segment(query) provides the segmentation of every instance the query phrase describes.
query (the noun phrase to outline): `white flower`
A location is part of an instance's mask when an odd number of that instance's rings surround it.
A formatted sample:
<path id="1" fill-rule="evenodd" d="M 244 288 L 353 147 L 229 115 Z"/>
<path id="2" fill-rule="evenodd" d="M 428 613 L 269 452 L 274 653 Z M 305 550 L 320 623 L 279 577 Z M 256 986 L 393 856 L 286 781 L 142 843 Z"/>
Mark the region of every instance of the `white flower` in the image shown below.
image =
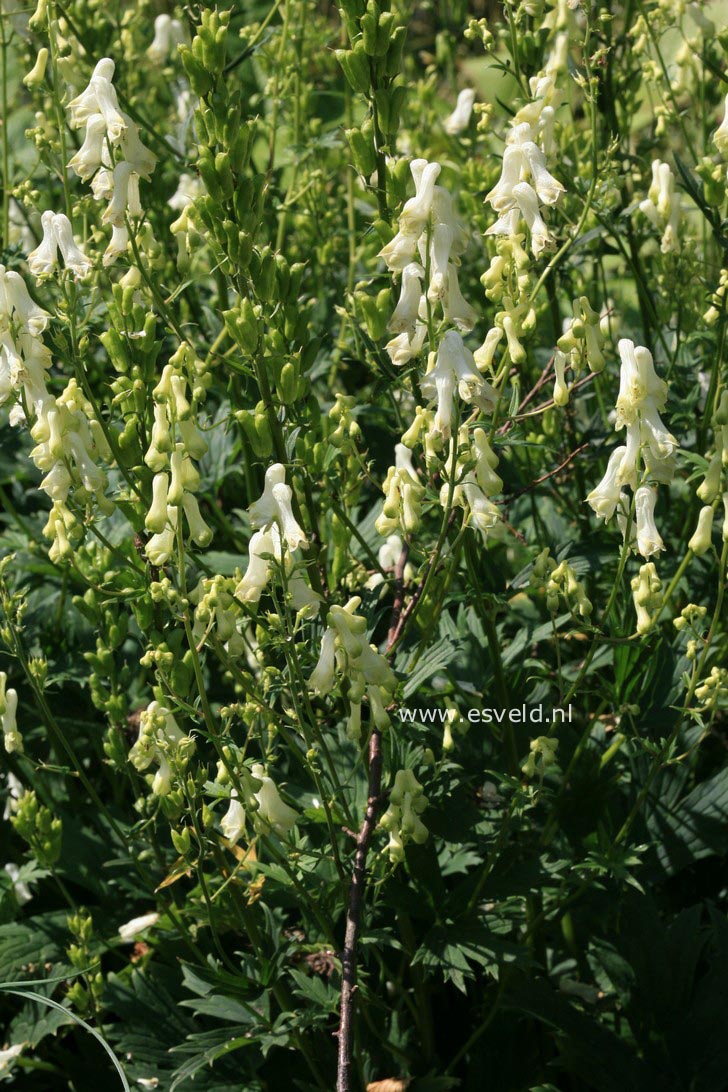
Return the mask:
<path id="1" fill-rule="evenodd" d="M 295 810 L 284 803 L 280 797 L 277 787 L 270 777 L 266 776 L 264 768 L 261 764 L 254 764 L 251 770 L 253 777 L 262 782 L 261 788 L 254 794 L 259 806 L 255 816 L 257 822 L 281 835 L 290 831 L 297 821 L 298 814 Z"/>
<path id="2" fill-rule="evenodd" d="M 159 14 L 154 21 L 154 40 L 148 48 L 147 53 L 151 60 L 160 63 L 167 59 L 173 47 L 186 41 L 184 28 L 180 20 L 171 18 L 168 14 Z"/>
<path id="3" fill-rule="evenodd" d="M 24 790 L 22 782 L 9 770 L 6 779 L 6 792 L 7 792 L 4 810 L 3 818 L 6 822 L 17 809 L 17 803 L 22 797 Z"/>
<path id="4" fill-rule="evenodd" d="M 438 222 L 433 225 L 430 242 L 430 282 L 427 294 L 428 299 L 432 302 L 443 299 L 447 290 L 448 273 L 450 266 L 450 257 L 453 240 L 453 232 L 451 226 L 446 223 Z"/>
<path id="5" fill-rule="evenodd" d="M 246 572 L 236 587 L 234 593 L 235 597 L 245 602 L 254 603 L 258 602 L 268 583 L 270 572 L 270 557 L 281 562 L 281 552 L 280 535 L 277 528 L 274 524 L 269 530 L 258 531 L 252 535 L 248 546 L 249 556 Z"/>
<path id="6" fill-rule="evenodd" d="M 440 345 L 435 364 L 425 376 L 421 384 L 422 394 L 430 400 L 438 400 L 434 428 L 445 439 L 450 438 L 454 395 L 456 390 L 464 401 L 474 404 L 485 411 L 492 411 L 497 401 L 497 393 L 480 375 L 475 368 L 473 355 L 465 346 L 461 336 L 457 331 L 449 330 L 445 334 Z"/>
<path id="7" fill-rule="evenodd" d="M 328 626 L 323 635 L 318 662 L 309 679 L 309 689 L 315 693 L 326 695 L 333 689 L 335 678 L 335 652 L 336 630 Z"/>
<path id="8" fill-rule="evenodd" d="M 410 169 L 415 182 L 416 190 L 415 196 L 406 201 L 399 218 L 399 230 L 404 234 L 417 237 L 423 232 L 431 212 L 436 180 L 442 168 L 435 162 L 430 163 L 423 159 L 415 159 L 410 165 Z"/>
<path id="9" fill-rule="evenodd" d="M 73 230 L 70 220 L 63 214 L 54 214 L 53 225 L 54 233 L 66 268 L 70 269 L 77 278 L 85 275 L 91 267 L 91 262 L 75 243 L 73 236 Z"/>
<path id="10" fill-rule="evenodd" d="M 112 224 L 112 233 L 110 241 L 105 251 L 102 260 L 103 267 L 108 267 L 114 263 L 119 255 L 126 253 L 129 245 L 129 236 L 128 229 L 123 225 Z"/>
<path id="11" fill-rule="evenodd" d="M 8 271 L 4 266 L 0 264 L 0 317 L 11 318 L 20 329 L 20 333 L 27 333 L 34 339 L 46 329 L 50 316 L 47 312 L 34 303 L 22 278 L 16 271 Z"/>
<path id="12" fill-rule="evenodd" d="M 527 141 L 521 147 L 522 152 L 527 161 L 533 182 L 533 186 L 541 203 L 550 206 L 556 204 L 564 191 L 564 186 L 550 174 L 546 166 L 545 156 L 539 147 L 532 141 Z"/>
<path id="13" fill-rule="evenodd" d="M 236 844 L 245 832 L 246 820 L 245 811 L 242 804 L 237 798 L 236 790 L 233 789 L 227 811 L 221 820 L 221 829 L 224 836 L 232 845 Z"/>
<path id="14" fill-rule="evenodd" d="M 104 117 L 109 139 L 115 142 L 119 140 L 126 127 L 124 119 L 119 109 L 117 95 L 112 83 L 115 67 L 113 60 L 109 58 L 102 58 L 95 67 L 90 82 L 83 92 L 68 104 L 71 127 L 78 128 L 94 114 L 99 113 Z"/>
<path id="15" fill-rule="evenodd" d="M 456 265 L 450 263 L 448 267 L 447 280 L 447 289 L 443 305 L 443 315 L 446 321 L 450 322 L 462 332 L 471 331 L 477 321 L 477 313 L 468 303 L 463 296 L 459 286 L 459 282 Z"/>
<path id="16" fill-rule="evenodd" d="M 402 270 L 413 261 L 417 248 L 417 235 L 407 234 L 400 230 L 389 243 L 385 245 L 379 253 L 379 257 L 383 259 L 390 270 Z"/>
<path id="17" fill-rule="evenodd" d="M 73 170 L 83 181 L 87 181 L 103 166 L 107 168 L 112 166 L 106 139 L 107 131 L 106 122 L 102 114 L 97 113 L 89 116 L 87 121 L 84 142 L 68 163 L 68 168 Z"/>
<path id="18" fill-rule="evenodd" d="M 719 152 L 724 158 L 728 157 L 728 95 L 726 95 L 724 107 L 724 116 L 713 138 L 715 144 Z"/>
<path id="19" fill-rule="evenodd" d="M 472 113 L 475 97 L 475 90 L 467 88 L 461 91 L 458 96 L 455 109 L 443 122 L 443 128 L 448 135 L 456 135 L 462 132 L 468 127 Z"/>
<path id="20" fill-rule="evenodd" d="M 50 210 L 46 210 L 41 217 L 41 223 L 43 234 L 41 242 L 27 257 L 27 263 L 31 273 L 37 277 L 52 273 L 57 265 L 57 241 L 53 227 L 54 213 Z"/>
<path id="21" fill-rule="evenodd" d="M 657 497 L 657 490 L 649 486 L 640 486 L 635 493 L 635 514 L 637 549 L 646 560 L 665 549 L 663 541 L 656 527 L 654 513 Z"/>
<path id="22" fill-rule="evenodd" d="M 141 216 L 143 212 L 140 201 L 139 190 L 139 177 L 132 164 L 122 161 L 113 168 L 113 193 L 109 204 L 102 216 L 102 222 L 120 226 L 124 225 L 126 216 L 134 217 Z"/>
<path id="23" fill-rule="evenodd" d="M 10 1070 L 14 1061 L 23 1051 L 27 1043 L 19 1043 L 11 1046 L 0 1051 L 0 1074 L 4 1073 Z"/>
<path id="24" fill-rule="evenodd" d="M 59 247 L 65 265 L 78 277 L 84 276 L 91 267 L 91 262 L 74 242 L 72 225 L 64 214 L 55 214 L 50 209 L 42 214 L 41 221 L 43 232 L 43 237 L 38 247 L 28 255 L 27 262 L 31 273 L 37 277 L 51 274 L 57 267 L 57 255 Z"/>
<path id="25" fill-rule="evenodd" d="M 187 207 L 205 192 L 204 184 L 200 178 L 186 173 L 180 175 L 177 188 L 175 192 L 168 202 L 169 207 L 175 211 L 181 211 Z"/>
<path id="26" fill-rule="evenodd" d="M 413 336 L 417 319 L 422 293 L 421 279 L 424 275 L 424 270 L 418 263 L 412 262 L 405 266 L 402 273 L 400 297 L 398 303 L 388 324 L 388 328 L 394 335 L 405 331 L 410 339 Z"/>
<path id="27" fill-rule="evenodd" d="M 617 411 L 615 426 L 617 430 L 635 420 L 637 413 L 649 399 L 657 410 L 663 409 L 667 399 L 667 384 L 656 375 L 652 355 L 645 347 L 635 345 L 631 340 L 623 338 L 617 343 L 621 361 L 620 374 L 620 386 L 617 401 Z"/>
<path id="28" fill-rule="evenodd" d="M 5 690 L 6 673 L 0 673 L 2 677 L 0 691 L 0 703 L 1 725 L 4 741 L 4 746 L 6 753 L 22 753 L 24 748 L 22 738 L 18 730 L 16 717 L 17 713 L 18 699 L 17 692 L 12 688 Z"/>
<path id="29" fill-rule="evenodd" d="M 425 324 L 419 322 L 415 324 L 414 334 L 411 338 L 407 332 L 403 332 L 392 339 L 384 346 L 393 364 L 398 367 L 405 365 L 413 358 L 419 355 L 422 350 L 427 333 L 427 328 Z"/>
<path id="30" fill-rule="evenodd" d="M 531 236 L 531 244 L 534 255 L 538 256 L 553 240 L 540 213 L 537 194 L 529 183 L 522 182 L 514 187 L 513 193 Z"/>
<path id="31" fill-rule="evenodd" d="M 101 167 L 94 176 L 91 182 L 91 188 L 94 198 L 98 201 L 108 200 L 112 197 L 114 190 L 113 170 L 111 168 Z"/>
<path id="32" fill-rule="evenodd" d="M 28 885 L 18 879 L 20 872 L 20 868 L 15 864 L 11 862 L 4 865 L 4 870 L 10 878 L 13 884 L 13 889 L 18 905 L 22 906 L 32 899 L 32 893 Z"/>
<path id="33" fill-rule="evenodd" d="M 620 479 L 620 473 L 627 450 L 623 445 L 614 450 L 610 456 L 604 476 L 597 486 L 590 492 L 586 499 L 598 517 L 606 522 L 612 518 L 623 496 L 622 491 L 623 483 Z"/>
<path id="34" fill-rule="evenodd" d="M 159 912 L 151 912 L 132 919 L 123 925 L 119 927 L 118 932 L 120 937 L 123 942 L 131 942 L 141 933 L 157 924 L 160 918 Z"/>
<path id="35" fill-rule="evenodd" d="M 285 482 L 285 466 L 277 462 L 266 470 L 264 491 L 261 497 L 250 505 L 248 511 L 252 527 L 268 530 L 275 524 L 279 529 L 290 550 L 295 550 L 298 546 L 306 544 L 307 540 L 304 532 L 295 519 L 292 509 L 292 490 Z"/>
<path id="36" fill-rule="evenodd" d="M 120 146 L 125 159 L 137 174 L 148 180 L 158 159 L 141 141 L 138 128 L 128 115 L 122 114 L 126 127 L 120 138 Z"/>

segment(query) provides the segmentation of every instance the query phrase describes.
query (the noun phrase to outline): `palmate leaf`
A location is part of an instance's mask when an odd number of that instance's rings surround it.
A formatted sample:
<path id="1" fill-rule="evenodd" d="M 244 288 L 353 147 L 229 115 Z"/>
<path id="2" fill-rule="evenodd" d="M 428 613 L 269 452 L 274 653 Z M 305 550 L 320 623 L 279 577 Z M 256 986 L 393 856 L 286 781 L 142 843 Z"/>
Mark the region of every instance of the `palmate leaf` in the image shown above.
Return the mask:
<path id="1" fill-rule="evenodd" d="M 52 912 L 37 915 L 25 923 L 9 923 L 0 926 L 0 977 L 3 981 L 20 979 L 25 968 L 29 965 L 42 965 L 57 962 L 64 951 L 68 936 L 65 913 Z"/>
<path id="2" fill-rule="evenodd" d="M 98 1032 L 79 1016 L 55 1000 L 29 990 L 4 989 L 4 992 L 36 1002 L 41 1005 L 47 1006 L 63 1014 L 66 1018 L 80 1026 L 94 1037 L 101 1045 L 111 1061 L 120 1078 L 122 1086 L 126 1092 L 131 1092 L 124 1070 L 110 1046 Z"/>
<path id="3" fill-rule="evenodd" d="M 129 1059 L 128 1072 L 133 1080 L 155 1076 L 161 1079 L 164 1074 L 171 1074 L 174 1064 L 169 1051 L 197 1029 L 195 1021 L 180 1010 L 172 988 L 178 983 L 174 973 L 155 966 L 142 973 L 134 970 L 130 976 L 109 974 L 104 999 L 105 1006 L 117 1017 L 118 1022 L 108 1028 L 108 1037 L 117 1050 Z"/>
<path id="4" fill-rule="evenodd" d="M 451 923 L 436 926 L 428 932 L 412 960 L 412 964 L 418 964 L 441 973 L 446 981 L 452 981 L 460 991 L 465 992 L 465 979 L 476 977 L 473 967 L 480 967 L 487 973 L 497 978 L 503 963 L 527 964 L 528 959 L 526 951 L 518 945 L 494 934 L 482 924 Z"/>
<path id="5" fill-rule="evenodd" d="M 170 1092 L 174 1092 L 189 1080 L 194 1079 L 195 1087 L 207 1090 L 230 1088 L 228 1081 L 232 1081 L 237 1075 L 238 1085 L 232 1085 L 237 1091 L 241 1086 L 241 1067 L 239 1061 L 225 1062 L 226 1057 L 243 1048 L 256 1046 L 265 1050 L 275 1045 L 285 1046 L 288 1042 L 289 1030 L 281 1031 L 280 1035 L 263 1031 L 257 1035 L 249 1025 L 232 1025 L 224 1028 L 192 1033 L 186 1039 L 172 1050 L 173 1055 L 185 1054 L 190 1055 L 189 1059 L 176 1069 L 172 1076 Z M 245 1083 L 246 1090 L 262 1087 L 246 1078 Z M 198 1080 L 206 1070 L 210 1075 L 209 1082 Z M 216 1076 L 212 1076 L 212 1066 L 222 1061 L 222 1066 L 217 1066 Z"/>
<path id="6" fill-rule="evenodd" d="M 722 855 L 728 852 L 728 771 L 722 769 L 712 777 L 700 783 L 686 795 L 676 800 L 660 791 L 659 781 L 657 790 L 650 798 L 650 805 L 647 815 L 647 827 L 654 841 L 658 868 L 663 875 L 672 876 L 696 861 L 712 855 Z"/>

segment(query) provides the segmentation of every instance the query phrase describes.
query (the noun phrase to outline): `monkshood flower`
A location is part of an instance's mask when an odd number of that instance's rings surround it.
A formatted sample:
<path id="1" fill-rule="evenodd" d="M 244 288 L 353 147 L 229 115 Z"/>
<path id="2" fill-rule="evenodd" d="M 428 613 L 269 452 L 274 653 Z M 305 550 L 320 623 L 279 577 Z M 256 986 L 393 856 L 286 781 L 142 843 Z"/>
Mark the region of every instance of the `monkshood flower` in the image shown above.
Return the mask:
<path id="1" fill-rule="evenodd" d="M 395 776 L 394 784 L 389 795 L 389 805 L 379 822 L 379 826 L 389 833 L 389 842 L 386 849 L 391 862 L 396 865 L 404 860 L 405 855 L 404 848 L 407 843 L 423 844 L 427 840 L 429 832 L 420 818 L 429 803 L 421 785 L 417 780 L 412 769 L 399 769 Z"/>
<path id="2" fill-rule="evenodd" d="M 412 462 L 412 454 L 403 443 L 395 445 L 395 465 L 389 469 L 382 487 L 385 497 L 383 508 L 375 523 L 378 534 L 387 535 L 401 527 L 406 534 L 413 534 L 419 525 L 421 514 L 421 505 L 425 490 L 418 477 Z"/>
<path id="3" fill-rule="evenodd" d="M 251 526 L 257 529 L 269 530 L 275 525 L 279 530 L 290 551 L 307 543 L 306 535 L 295 519 L 292 509 L 292 490 L 285 482 L 285 467 L 280 462 L 270 466 L 266 472 L 264 491 L 261 497 L 250 505 L 248 510 Z"/>
<path id="4" fill-rule="evenodd" d="M 391 722 L 385 707 L 391 702 L 396 686 L 396 679 L 387 660 L 374 646 L 367 643 L 366 636 L 367 623 L 364 617 L 355 613 L 362 599 L 355 595 L 344 607 L 332 606 L 327 615 L 327 628 L 323 636 L 318 661 L 309 679 L 308 688 L 314 693 L 326 695 L 335 687 L 338 676 L 348 681 L 347 696 L 351 707 L 346 733 L 353 741 L 358 741 L 361 733 L 362 700 L 366 696 L 369 702 L 371 722 L 379 729 L 386 728 Z"/>
<path id="5" fill-rule="evenodd" d="M 650 612 L 657 609 L 660 605 L 661 601 L 660 593 L 662 585 L 653 562 L 648 562 L 640 567 L 639 574 L 631 580 L 631 587 L 635 609 L 637 617 L 636 632 L 640 635 L 649 631 L 653 624 L 653 620 Z"/>
<path id="6" fill-rule="evenodd" d="M 132 919 L 119 927 L 118 933 L 123 943 L 128 943 L 134 941 L 138 935 L 151 928 L 158 923 L 160 916 L 158 912 L 150 912 Z"/>
<path id="7" fill-rule="evenodd" d="M 157 16 L 154 22 L 154 39 L 146 51 L 151 60 L 157 63 L 162 63 L 171 55 L 177 46 L 187 40 L 184 27 L 180 20 L 172 18 L 169 14 L 164 13 Z"/>
<path id="8" fill-rule="evenodd" d="M 96 65 L 88 85 L 80 94 L 69 103 L 67 108 L 70 115 L 70 123 L 73 128 L 78 128 L 98 113 L 103 117 L 109 139 L 114 142 L 119 140 L 126 127 L 126 123 L 120 111 L 116 92 L 112 84 L 115 68 L 114 60 L 103 57 Z"/>
<path id="9" fill-rule="evenodd" d="M 588 495 L 587 500 L 598 517 L 606 522 L 611 519 L 620 504 L 626 501 L 626 495 L 623 490 L 624 481 L 622 477 L 622 467 L 627 451 L 626 446 L 620 446 L 611 453 L 604 476 L 597 486 Z"/>
<path id="10" fill-rule="evenodd" d="M 298 813 L 281 799 L 278 789 L 272 779 L 266 775 L 264 766 L 260 764 L 253 764 L 251 771 L 253 778 L 260 782 L 260 787 L 254 795 L 259 808 L 254 812 L 253 819 L 257 829 L 263 832 L 271 830 L 280 835 L 288 833 L 298 820 Z"/>
<path id="11" fill-rule="evenodd" d="M 475 93 L 473 89 L 466 88 L 459 93 L 455 108 L 443 123 L 443 128 L 448 135 L 457 135 L 464 131 L 469 126 L 475 100 Z"/>
<path id="12" fill-rule="evenodd" d="M 0 724 L 3 734 L 4 748 L 7 753 L 23 753 L 23 739 L 18 730 L 16 718 L 18 701 L 17 692 L 11 688 L 6 688 L 7 676 L 5 672 L 0 672 Z"/>
<path id="13" fill-rule="evenodd" d="M 424 275 L 424 270 L 417 262 L 410 262 L 402 271 L 400 298 L 393 314 L 388 324 L 388 330 L 395 335 L 406 331 L 409 341 L 414 336 L 422 294 L 422 279 Z"/>
<path id="14" fill-rule="evenodd" d="M 33 301 L 21 276 L 15 271 L 6 270 L 5 266 L 0 265 L 0 329 L 6 328 L 11 321 L 18 333 L 26 333 L 33 337 L 38 337 L 47 327 L 50 315 Z"/>
<path id="15" fill-rule="evenodd" d="M 270 529 L 257 531 L 252 535 L 248 545 L 248 565 L 245 573 L 235 589 L 235 595 L 240 601 L 256 604 L 269 584 L 271 569 L 271 560 L 280 565 L 283 561 L 280 534 L 277 526 L 273 524 Z"/>
<path id="16" fill-rule="evenodd" d="M 719 126 L 714 135 L 713 140 L 719 152 L 724 158 L 728 158 L 728 95 L 726 95 L 724 107 L 724 116 Z"/>
<path id="17" fill-rule="evenodd" d="M 512 120 L 505 147 L 500 178 L 486 198 L 499 217 L 486 234 L 513 236 L 518 234 L 520 221 L 524 220 L 531 237 L 531 247 L 535 257 L 554 242 L 541 213 L 540 206 L 554 206 L 564 191 L 563 185 L 551 175 L 546 164 L 546 151 L 551 151 L 553 142 L 553 115 L 557 103 L 553 71 L 531 79 L 530 86 L 533 100 L 518 111 Z"/>
<path id="18" fill-rule="evenodd" d="M 492 411 L 497 401 L 497 392 L 477 371 L 472 353 L 466 348 L 460 334 L 454 330 L 449 330 L 444 335 L 436 358 L 421 383 L 422 394 L 429 400 L 438 402 L 433 428 L 445 441 L 451 436 L 455 392 L 463 401 L 476 405 L 484 411 Z"/>
<path id="19" fill-rule="evenodd" d="M 610 457 L 605 475 L 586 499 L 598 517 L 607 521 L 616 513 L 623 530 L 628 524 L 629 505 L 623 487 L 628 486 L 634 491 L 635 509 L 634 542 L 638 551 L 647 559 L 665 548 L 655 524 L 654 517 L 658 483 L 668 483 L 674 475 L 676 440 L 663 424 L 659 414 L 666 404 L 667 384 L 656 375 L 652 355 L 645 347 L 637 346 L 628 339 L 621 339 L 617 345 L 621 360 L 619 393 L 617 400 L 615 426 L 617 430 L 626 429 L 626 444 L 617 448 Z"/>
<path id="20" fill-rule="evenodd" d="M 232 789 L 228 808 L 220 823 L 221 829 L 224 836 L 232 845 L 236 844 L 244 834 L 246 827 L 246 814 L 244 806 L 237 797 L 236 789 Z"/>
<path id="21" fill-rule="evenodd" d="M 657 488 L 650 486 L 640 486 L 635 493 L 635 523 L 637 546 L 639 553 L 646 559 L 664 550 L 664 543 L 656 527 L 654 516 L 654 512 L 657 499 Z"/>
<path id="22" fill-rule="evenodd" d="M 648 197 L 639 203 L 639 209 L 656 229 L 662 232 L 661 247 L 662 254 L 678 251 L 678 235 L 682 212 L 679 195 L 675 191 L 675 177 L 669 165 L 657 159 L 652 162 L 652 182 L 648 192 Z"/>
<path id="23" fill-rule="evenodd" d="M 81 146 L 68 163 L 68 167 L 72 170 L 85 182 L 92 178 L 101 167 L 109 168 L 113 166 L 107 140 L 107 125 L 104 116 L 100 113 L 90 114 L 86 123 L 86 130 L 84 140 Z"/>
<path id="24" fill-rule="evenodd" d="M 700 511 L 696 530 L 689 541 L 688 545 L 694 554 L 701 556 L 710 549 L 714 516 L 714 508 L 710 505 L 705 505 Z"/>
<path id="25" fill-rule="evenodd" d="M 74 241 L 72 225 L 68 217 L 61 213 L 57 214 L 48 210 L 42 214 L 41 221 L 43 236 L 39 246 L 28 255 L 27 262 L 31 273 L 37 277 L 51 275 L 58 267 L 58 254 L 59 250 L 65 266 L 78 278 L 83 277 L 90 270 L 92 263 L 81 250 Z"/>
<path id="26" fill-rule="evenodd" d="M 170 710 L 154 699 L 140 717 L 140 725 L 138 738 L 129 752 L 129 759 L 137 770 L 144 771 L 154 762 L 159 766 L 152 783 L 152 791 L 159 796 L 168 795 L 172 787 L 172 762 L 179 773 L 184 771 L 188 760 L 195 750 L 194 740 L 182 732 Z"/>

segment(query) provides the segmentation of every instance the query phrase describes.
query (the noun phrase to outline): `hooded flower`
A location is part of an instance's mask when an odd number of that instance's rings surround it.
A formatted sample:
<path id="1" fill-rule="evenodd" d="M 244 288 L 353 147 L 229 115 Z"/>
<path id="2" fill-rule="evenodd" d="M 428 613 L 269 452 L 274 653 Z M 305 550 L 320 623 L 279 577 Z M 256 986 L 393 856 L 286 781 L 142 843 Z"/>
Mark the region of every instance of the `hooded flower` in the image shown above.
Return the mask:
<path id="1" fill-rule="evenodd" d="M 151 928 L 158 923 L 160 916 L 158 912 L 149 912 L 149 913 L 136 917 L 119 927 L 118 933 L 122 941 L 126 943 L 134 941 L 139 934 Z"/>
<path id="2" fill-rule="evenodd" d="M 31 273 L 37 277 L 48 275 L 56 270 L 58 263 L 58 249 L 60 251 L 65 267 L 71 270 L 75 277 L 84 277 L 91 267 L 91 262 L 75 243 L 72 226 L 68 218 L 62 213 L 56 214 L 49 210 L 42 214 L 41 221 L 43 232 L 43 237 L 38 247 L 28 255 L 27 261 Z"/>
<path id="3" fill-rule="evenodd" d="M 443 122 L 443 128 L 448 135 L 457 135 L 465 130 L 469 125 L 475 99 L 475 90 L 467 88 L 461 91 L 458 96 L 455 109 Z"/>
<path id="4" fill-rule="evenodd" d="M 285 467 L 280 462 L 270 466 L 266 472 L 264 491 L 261 497 L 250 505 L 248 511 L 252 527 L 268 530 L 275 524 L 289 549 L 294 550 L 307 542 L 305 534 L 297 522 L 292 510 L 292 490 L 285 482 Z"/>
<path id="5" fill-rule="evenodd" d="M 481 376 L 476 369 L 473 355 L 465 346 L 461 336 L 457 331 L 449 330 L 445 334 L 441 342 L 435 363 L 422 380 L 421 389 L 424 396 L 429 400 L 438 402 L 434 423 L 434 430 L 447 440 L 451 433 L 453 410 L 453 399 L 456 391 L 463 401 L 474 404 L 485 411 L 492 411 L 497 400 L 497 393 Z"/>
<path id="6" fill-rule="evenodd" d="M 70 102 L 67 108 L 70 114 L 70 122 L 73 128 L 78 128 L 91 117 L 96 114 L 102 114 L 110 141 L 118 141 L 127 126 L 119 109 L 117 95 L 112 83 L 115 67 L 113 60 L 109 58 L 103 58 L 96 65 L 89 83 L 82 93 Z"/>
<path id="7" fill-rule="evenodd" d="M 640 554 L 646 559 L 664 550 L 664 543 L 656 527 L 654 516 L 654 512 L 657 499 L 657 489 L 649 486 L 640 486 L 635 493 L 635 517 L 637 548 Z"/>
<path id="8" fill-rule="evenodd" d="M 251 771 L 254 778 L 261 782 L 261 788 L 254 794 L 258 804 L 258 809 L 254 816 L 256 825 L 265 829 L 271 829 L 281 836 L 288 833 L 297 822 L 298 814 L 294 809 L 284 803 L 273 780 L 265 772 L 265 768 L 260 764 L 254 764 Z"/>
<path id="9" fill-rule="evenodd" d="M 89 116 L 86 125 L 86 131 L 84 140 L 81 146 L 68 163 L 68 167 L 72 170 L 84 181 L 92 178 L 101 167 L 111 168 L 112 164 L 107 143 L 107 127 L 103 114 L 97 113 Z"/>

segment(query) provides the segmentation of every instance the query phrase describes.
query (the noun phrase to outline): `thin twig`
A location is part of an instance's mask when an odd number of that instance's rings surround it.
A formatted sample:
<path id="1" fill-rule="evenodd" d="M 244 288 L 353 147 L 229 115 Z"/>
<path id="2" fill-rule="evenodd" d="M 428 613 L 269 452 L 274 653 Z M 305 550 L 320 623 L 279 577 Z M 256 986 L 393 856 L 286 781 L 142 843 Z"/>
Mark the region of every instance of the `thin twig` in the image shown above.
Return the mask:
<path id="1" fill-rule="evenodd" d="M 569 454 L 558 466 L 535 480 L 528 485 L 517 491 L 506 496 L 504 502 L 507 507 L 517 498 L 529 492 L 537 486 L 543 483 L 553 477 L 566 467 L 574 458 L 589 446 L 589 441 L 586 441 Z"/>
<path id="2" fill-rule="evenodd" d="M 344 947 L 342 955 L 342 974 L 340 1019 L 338 1035 L 338 1060 L 336 1092 L 352 1092 L 353 1030 L 353 1019 L 357 986 L 357 948 L 364 898 L 367 856 L 381 805 L 382 756 L 380 732 L 375 726 L 372 730 L 369 747 L 369 781 L 367 807 L 362 825 L 358 835 L 352 880 L 349 893 Z"/>

